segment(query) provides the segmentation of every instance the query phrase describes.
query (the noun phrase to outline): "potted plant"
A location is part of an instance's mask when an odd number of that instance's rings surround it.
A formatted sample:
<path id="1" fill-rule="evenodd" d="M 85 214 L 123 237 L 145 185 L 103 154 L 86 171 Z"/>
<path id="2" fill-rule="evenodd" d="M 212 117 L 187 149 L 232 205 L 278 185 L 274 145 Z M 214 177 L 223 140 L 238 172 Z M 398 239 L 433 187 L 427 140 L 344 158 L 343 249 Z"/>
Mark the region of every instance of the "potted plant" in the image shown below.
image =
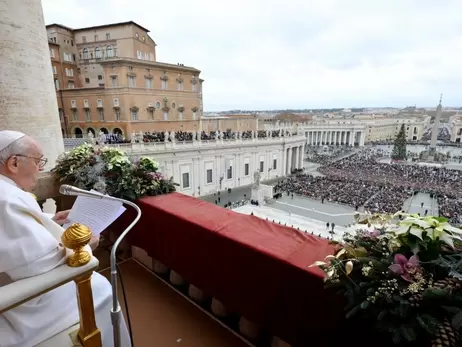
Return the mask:
<path id="1" fill-rule="evenodd" d="M 132 158 L 119 149 L 108 147 L 98 147 L 85 143 L 65 153 L 58 158 L 56 166 L 52 169 L 52 173 L 62 182 L 68 182 L 80 188 L 89 190 L 93 189 L 99 192 L 132 201 L 144 196 L 152 196 L 174 192 L 177 184 L 173 182 L 173 178 L 168 178 L 158 171 L 158 163 L 150 157 Z"/>
<path id="2" fill-rule="evenodd" d="M 400 214 L 392 216 L 374 216 L 375 220 L 362 225 L 358 224 L 346 232 L 342 242 L 331 241 L 335 246 L 335 253 L 312 265 L 320 267 L 326 274 L 325 284 L 327 288 L 335 288 L 347 298 L 346 319 L 357 319 L 352 329 L 371 325 L 377 340 L 371 343 L 388 346 L 459 346 L 460 341 L 459 332 L 462 326 L 462 255 L 459 247 L 462 230 L 451 226 L 445 218 L 431 217 L 421 217 L 417 215 Z"/>

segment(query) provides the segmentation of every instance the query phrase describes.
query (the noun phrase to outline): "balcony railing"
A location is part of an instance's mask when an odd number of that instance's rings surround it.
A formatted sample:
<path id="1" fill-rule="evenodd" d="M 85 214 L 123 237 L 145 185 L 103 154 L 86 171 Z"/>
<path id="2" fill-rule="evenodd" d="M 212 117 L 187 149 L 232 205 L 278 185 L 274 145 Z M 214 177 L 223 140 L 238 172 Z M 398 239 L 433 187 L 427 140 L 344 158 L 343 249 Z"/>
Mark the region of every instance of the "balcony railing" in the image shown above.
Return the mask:
<path id="1" fill-rule="evenodd" d="M 266 145 L 290 143 L 301 142 L 305 141 L 305 135 L 294 135 L 287 137 L 248 138 L 236 139 L 220 139 L 196 141 L 152 142 L 132 143 L 110 144 L 106 144 L 106 146 L 119 148 L 127 152 L 158 152 L 176 150 L 182 150 L 202 148 L 207 149 L 219 147 L 245 146 L 258 145 Z M 69 149 L 78 146 L 89 140 L 88 138 L 64 138 L 65 149 Z"/>

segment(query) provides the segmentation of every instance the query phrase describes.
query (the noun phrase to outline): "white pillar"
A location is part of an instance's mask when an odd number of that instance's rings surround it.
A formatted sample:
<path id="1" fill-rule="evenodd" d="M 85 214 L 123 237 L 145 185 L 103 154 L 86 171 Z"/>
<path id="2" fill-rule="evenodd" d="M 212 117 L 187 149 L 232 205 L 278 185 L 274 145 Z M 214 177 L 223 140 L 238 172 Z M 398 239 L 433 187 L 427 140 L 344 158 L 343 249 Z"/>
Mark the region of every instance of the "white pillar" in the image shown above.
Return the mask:
<path id="1" fill-rule="evenodd" d="M 304 153 L 304 145 L 302 145 L 298 148 L 300 148 L 299 155 L 299 167 L 300 169 L 304 167 L 303 163 Z"/>
<path id="2" fill-rule="evenodd" d="M 350 137 L 349 141 L 350 140 L 349 142 L 350 146 L 354 146 L 354 131 L 350 131 Z"/>
<path id="3" fill-rule="evenodd" d="M 292 148 L 289 148 L 288 151 L 288 161 L 287 170 L 287 174 L 290 174 L 292 169 Z"/>
<path id="4" fill-rule="evenodd" d="M 360 132 L 360 144 L 358 145 L 363 146 L 364 146 L 365 142 L 365 139 L 364 132 Z"/>
<path id="5" fill-rule="evenodd" d="M 0 98 L 0 129 L 5 129 L 21 131 L 37 139 L 43 147 L 44 155 L 48 159 L 47 170 L 51 169 L 55 164 L 57 158 L 64 150 L 62 135 L 52 71 L 50 57 L 41 1 L 37 0 L 20 1 L 16 0 L 2 0 L 0 4 L 0 30 L 2 34 L 0 38 Z"/>

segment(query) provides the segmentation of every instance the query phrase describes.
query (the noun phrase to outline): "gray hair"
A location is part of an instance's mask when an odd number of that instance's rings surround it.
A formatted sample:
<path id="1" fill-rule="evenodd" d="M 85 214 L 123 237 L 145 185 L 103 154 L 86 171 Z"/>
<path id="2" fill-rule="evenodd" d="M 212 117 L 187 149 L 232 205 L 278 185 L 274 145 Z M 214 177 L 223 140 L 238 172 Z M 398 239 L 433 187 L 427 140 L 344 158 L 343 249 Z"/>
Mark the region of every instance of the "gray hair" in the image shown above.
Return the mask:
<path id="1" fill-rule="evenodd" d="M 5 148 L 1 150 L 0 151 L 0 165 L 2 165 L 6 163 L 11 156 L 16 155 L 26 155 L 31 146 L 26 136 L 21 138 L 15 141 Z"/>

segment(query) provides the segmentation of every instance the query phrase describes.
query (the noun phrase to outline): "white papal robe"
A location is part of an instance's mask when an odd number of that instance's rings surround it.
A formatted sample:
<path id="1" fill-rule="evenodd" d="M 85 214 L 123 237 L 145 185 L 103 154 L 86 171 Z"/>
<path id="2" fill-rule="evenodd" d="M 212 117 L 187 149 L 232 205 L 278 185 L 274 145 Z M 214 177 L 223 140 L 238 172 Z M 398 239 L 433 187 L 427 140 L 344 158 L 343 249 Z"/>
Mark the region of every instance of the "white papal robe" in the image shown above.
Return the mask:
<path id="1" fill-rule="evenodd" d="M 40 207 L 32 195 L 22 190 L 10 179 L 0 174 L 0 285 L 5 285 L 9 282 L 41 274 L 65 263 L 66 259 L 66 250 L 60 242 L 62 228 L 41 211 Z M 31 347 L 78 323 L 79 317 L 76 295 L 76 286 L 74 282 L 70 282 L 5 313 L 0 316 L 0 347 Z M 111 286 L 106 278 L 95 272 L 91 279 L 97 326 L 101 330 L 104 347 L 113 347 L 113 338 L 110 311 L 112 303 L 112 293 Z M 129 334 L 124 321 L 122 321 L 122 346 L 130 346 Z"/>

